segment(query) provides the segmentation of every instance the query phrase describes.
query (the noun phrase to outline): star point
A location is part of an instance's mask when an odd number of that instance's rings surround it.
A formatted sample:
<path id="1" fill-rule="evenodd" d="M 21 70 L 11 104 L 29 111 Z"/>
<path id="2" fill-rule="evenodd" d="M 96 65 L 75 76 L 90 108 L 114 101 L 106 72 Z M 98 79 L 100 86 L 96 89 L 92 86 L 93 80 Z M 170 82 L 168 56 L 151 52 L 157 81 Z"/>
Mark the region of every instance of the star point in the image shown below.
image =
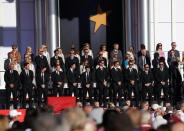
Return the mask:
<path id="1" fill-rule="evenodd" d="M 106 19 L 107 13 L 101 13 L 90 17 L 90 20 L 94 22 L 95 22 L 95 27 L 94 32 L 98 32 L 96 31 L 103 25 L 107 26 L 105 25 L 107 25 L 107 20 Z"/>

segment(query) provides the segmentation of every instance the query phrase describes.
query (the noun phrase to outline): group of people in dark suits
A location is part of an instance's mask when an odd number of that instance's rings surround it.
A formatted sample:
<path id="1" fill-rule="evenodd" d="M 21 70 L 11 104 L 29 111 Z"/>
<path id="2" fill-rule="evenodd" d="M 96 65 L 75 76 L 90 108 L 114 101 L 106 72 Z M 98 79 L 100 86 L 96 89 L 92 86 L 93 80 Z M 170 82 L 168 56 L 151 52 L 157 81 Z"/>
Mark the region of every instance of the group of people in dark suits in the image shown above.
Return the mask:
<path id="1" fill-rule="evenodd" d="M 163 57 L 159 57 L 159 52 L 156 53 L 158 57 L 153 59 L 152 64 L 155 64 L 151 70 L 151 61 L 150 56 L 144 45 L 141 45 L 141 49 L 136 57 L 132 51 L 127 52 L 127 59 L 123 61 L 121 52 L 117 43 L 114 43 L 114 49 L 111 51 L 110 58 L 108 58 L 106 50 L 100 50 L 98 56 L 94 58 L 92 51 L 89 47 L 89 44 L 85 44 L 83 49 L 81 55 L 77 54 L 74 48 L 70 49 L 69 55 L 65 58 L 61 57 L 59 48 L 54 51 L 54 56 L 48 59 L 48 53 L 46 57 L 43 47 L 38 49 L 38 55 L 30 59 L 33 59 L 35 67 L 35 73 L 30 67 L 30 62 L 24 62 L 20 73 L 15 70 L 14 63 L 5 61 L 5 73 L 4 78 L 6 86 L 8 106 L 12 102 L 15 106 L 21 102 L 24 107 L 35 102 L 39 104 L 47 102 L 48 91 L 51 84 L 51 93 L 48 95 L 59 96 L 75 96 L 82 101 L 91 101 L 96 100 L 105 105 L 109 100 L 118 103 L 122 102 L 125 100 L 132 100 L 137 106 L 141 100 L 149 100 L 150 102 L 156 100 L 160 102 L 163 100 L 167 101 L 174 100 L 173 102 L 178 102 L 181 98 L 181 81 L 182 83 L 181 75 L 178 69 L 178 62 L 174 55 L 178 54 L 177 50 L 171 49 L 168 56 L 169 68 L 167 68 L 165 60 Z M 11 60 L 12 55 L 11 51 L 8 55 L 10 60 Z"/>

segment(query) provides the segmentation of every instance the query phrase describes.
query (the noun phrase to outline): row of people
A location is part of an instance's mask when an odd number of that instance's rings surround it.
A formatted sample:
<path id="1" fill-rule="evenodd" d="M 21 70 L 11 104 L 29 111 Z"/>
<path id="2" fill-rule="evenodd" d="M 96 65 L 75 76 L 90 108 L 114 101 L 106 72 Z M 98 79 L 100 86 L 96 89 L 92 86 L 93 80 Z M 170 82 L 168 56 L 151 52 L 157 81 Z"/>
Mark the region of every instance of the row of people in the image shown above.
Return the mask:
<path id="1" fill-rule="evenodd" d="M 173 68 L 172 73 L 174 74 L 170 75 L 169 69 L 165 67 L 165 63 L 162 61 L 159 62 L 159 68 L 153 73 L 150 69 L 149 65 L 147 64 L 144 65 L 144 71 L 138 74 L 137 70 L 132 66 L 134 65 L 133 61 L 129 61 L 129 67 L 126 69 L 122 69 L 120 65 L 119 61 L 115 61 L 111 69 L 107 68 L 103 60 L 100 60 L 96 69 L 91 70 L 90 66 L 85 66 L 85 71 L 81 74 L 77 71 L 75 63 L 71 63 L 70 68 L 66 72 L 62 70 L 60 64 L 57 64 L 54 71 L 50 74 L 45 67 L 41 67 L 40 71 L 36 72 L 35 80 L 36 84 L 35 85 L 33 80 L 34 74 L 30 68 L 29 63 L 24 63 L 24 68 L 20 74 L 14 69 L 14 64 L 10 62 L 9 69 L 5 71 L 4 79 L 6 84 L 7 98 L 8 102 L 11 101 L 17 103 L 21 99 L 18 97 L 23 96 L 22 100 L 24 104 L 31 101 L 31 100 L 40 102 L 39 103 L 48 101 L 47 100 L 49 84 L 51 79 L 53 93 L 51 93 L 55 96 L 60 96 L 64 95 L 75 96 L 81 100 L 88 99 L 96 99 L 102 103 L 106 102 L 106 99 L 109 98 L 115 102 L 119 102 L 123 99 L 130 99 L 135 100 L 135 104 L 137 105 L 141 99 L 146 99 L 151 101 L 156 100 L 161 101 L 162 99 L 167 100 L 175 100 L 174 102 L 180 101 L 182 95 L 181 92 L 181 76 L 177 68 Z M 180 76 L 180 80 L 175 78 Z"/>

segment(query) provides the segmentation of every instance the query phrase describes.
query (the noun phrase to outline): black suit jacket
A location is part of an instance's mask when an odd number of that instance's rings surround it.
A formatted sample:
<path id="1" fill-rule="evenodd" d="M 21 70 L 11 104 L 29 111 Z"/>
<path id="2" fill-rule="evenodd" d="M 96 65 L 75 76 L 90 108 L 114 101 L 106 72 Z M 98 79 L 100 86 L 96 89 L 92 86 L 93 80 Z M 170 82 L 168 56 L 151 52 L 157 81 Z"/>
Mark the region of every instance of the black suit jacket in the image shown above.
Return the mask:
<path id="1" fill-rule="evenodd" d="M 112 83 L 116 83 L 117 84 L 119 82 L 123 82 L 123 79 L 122 70 L 118 68 L 117 69 L 113 68 L 110 70 L 111 81 Z"/>
<path id="2" fill-rule="evenodd" d="M 23 88 L 29 87 L 30 88 L 34 87 L 33 86 L 33 76 L 34 78 L 33 71 L 31 70 L 29 70 L 29 75 L 26 74 L 25 70 L 22 70 L 21 75 L 20 73 L 20 78 Z"/>
<path id="3" fill-rule="evenodd" d="M 70 66 L 74 63 L 76 64 L 76 70 L 79 71 L 79 61 L 77 57 L 75 57 L 72 59 L 69 57 L 67 57 L 65 61 L 65 64 L 66 70 L 69 70 Z"/>
<path id="4" fill-rule="evenodd" d="M 76 83 L 78 83 L 80 78 L 78 71 L 74 70 L 72 73 L 71 69 L 68 69 L 67 74 L 67 79 L 69 84 Z"/>
<path id="5" fill-rule="evenodd" d="M 104 62 L 104 64 L 107 68 L 107 61 L 105 57 L 102 57 L 102 58 L 98 56 L 98 58 L 97 56 L 94 60 L 94 67 L 96 67 L 99 63 L 102 59 Z"/>
<path id="6" fill-rule="evenodd" d="M 151 83 L 155 80 L 154 79 L 153 75 L 151 71 L 148 72 L 148 75 L 144 70 L 141 74 L 141 81 L 143 85 L 147 83 Z"/>
<path id="7" fill-rule="evenodd" d="M 4 62 L 4 68 L 5 72 L 7 70 L 9 70 L 10 59 L 6 59 Z"/>
<path id="8" fill-rule="evenodd" d="M 93 60 L 92 56 L 88 55 L 86 59 L 85 56 L 81 56 L 81 64 L 86 60 L 88 60 L 90 68 L 94 67 L 93 66 Z"/>
<path id="9" fill-rule="evenodd" d="M 107 68 L 102 68 L 104 69 L 97 68 L 95 72 L 95 78 L 97 83 L 103 83 L 105 79 L 105 81 L 108 81 L 109 75 L 108 77 L 109 74 Z"/>
<path id="10" fill-rule="evenodd" d="M 163 81 L 167 83 L 167 82 L 169 79 L 169 70 L 166 68 L 165 67 L 163 71 L 162 71 L 159 69 L 157 69 L 155 76 L 156 76 L 155 79 L 158 84 L 160 84 L 161 81 Z"/>
<path id="11" fill-rule="evenodd" d="M 57 63 L 58 60 L 60 65 L 62 69 L 63 71 L 64 69 L 64 63 L 61 57 L 58 56 L 57 59 L 54 55 L 50 60 L 50 63 L 51 67 L 55 67 Z"/>
<path id="12" fill-rule="evenodd" d="M 81 75 L 81 79 L 82 87 L 85 87 L 87 85 L 85 84 L 90 84 L 92 86 L 94 80 L 93 76 L 94 74 L 90 71 L 87 77 L 87 72 L 83 72 Z"/>
<path id="13" fill-rule="evenodd" d="M 49 73 L 49 65 L 46 57 L 44 55 L 42 59 L 40 56 L 41 55 L 37 55 L 35 58 L 36 70 L 36 72 L 41 72 L 42 67 L 43 68 L 46 68 L 47 69 L 46 72 Z"/>
<path id="14" fill-rule="evenodd" d="M 9 70 L 6 70 L 4 76 L 4 80 L 6 84 L 6 86 L 4 87 L 9 88 L 11 87 L 8 85 L 13 84 L 14 84 L 15 88 L 19 88 L 20 86 L 20 78 L 18 72 L 15 70 L 13 70 L 13 74 L 12 72 L 11 74 Z"/>
<path id="15" fill-rule="evenodd" d="M 41 86 L 43 83 L 47 88 L 49 83 L 50 77 L 50 75 L 49 74 L 45 72 L 44 74 L 44 78 L 42 77 L 41 72 L 40 72 L 36 74 L 36 83 L 38 87 L 42 87 Z"/>
<path id="16" fill-rule="evenodd" d="M 138 75 L 138 73 L 136 69 L 132 68 L 132 71 L 130 72 L 129 68 L 125 70 L 125 82 L 126 80 L 127 84 L 130 84 L 130 81 L 132 80 L 136 81 L 134 82 L 137 83 L 139 78 Z"/>
<path id="17" fill-rule="evenodd" d="M 66 80 L 66 77 L 65 72 L 61 71 L 59 71 L 59 75 L 55 72 L 57 71 L 55 71 L 51 73 L 51 79 L 53 83 L 53 86 L 57 86 L 58 84 L 58 82 L 62 82 L 63 83 L 62 86 Z"/>

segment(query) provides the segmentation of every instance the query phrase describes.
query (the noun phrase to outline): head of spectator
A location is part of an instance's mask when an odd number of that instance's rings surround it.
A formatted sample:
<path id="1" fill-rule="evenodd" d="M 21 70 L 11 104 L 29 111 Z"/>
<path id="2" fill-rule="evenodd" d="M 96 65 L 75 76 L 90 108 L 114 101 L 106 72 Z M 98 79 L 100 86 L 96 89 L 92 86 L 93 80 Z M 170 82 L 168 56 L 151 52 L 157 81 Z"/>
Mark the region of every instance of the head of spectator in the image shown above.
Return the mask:
<path id="1" fill-rule="evenodd" d="M 10 120 L 9 127 L 13 127 L 12 126 L 15 121 L 18 121 L 20 115 L 21 117 L 22 113 L 17 111 L 18 110 L 12 109 L 14 110 L 10 110 L 9 115 Z"/>
<path id="2" fill-rule="evenodd" d="M 171 130 L 172 131 L 183 131 L 184 129 L 184 124 L 182 123 L 176 123 L 172 125 Z"/>
<path id="3" fill-rule="evenodd" d="M 89 43 L 85 43 L 83 47 L 83 49 L 90 49 L 90 44 Z"/>
<path id="4" fill-rule="evenodd" d="M 172 50 L 176 50 L 176 42 L 172 42 L 171 45 Z"/>
<path id="5" fill-rule="evenodd" d="M 158 43 L 156 46 L 156 51 L 158 51 L 162 50 L 162 43 Z"/>
<path id="6" fill-rule="evenodd" d="M 59 53 L 59 55 L 63 54 L 63 52 L 62 48 L 57 48 Z"/>
<path id="7" fill-rule="evenodd" d="M 180 104 L 180 109 L 184 114 L 184 102 L 183 100 Z"/>
<path id="8" fill-rule="evenodd" d="M 160 125 L 157 129 L 157 131 L 170 131 L 170 125 L 168 124 L 164 124 Z"/>
<path id="9" fill-rule="evenodd" d="M 0 131 L 6 131 L 8 128 L 8 118 L 6 116 L 0 115 Z"/>
<path id="10" fill-rule="evenodd" d="M 141 113 L 141 129 L 146 131 L 150 129 L 151 129 L 152 126 L 150 125 L 152 124 L 151 121 L 151 116 L 150 112 L 146 111 L 145 111 Z"/>
<path id="11" fill-rule="evenodd" d="M 161 108 L 161 106 L 156 103 L 155 103 L 151 105 L 152 110 L 155 112 L 160 112 Z"/>
<path id="12" fill-rule="evenodd" d="M 134 108 L 129 108 L 127 112 L 127 113 L 132 121 L 135 129 L 139 129 L 141 124 L 141 113 L 138 109 Z"/>
<path id="13" fill-rule="evenodd" d="M 66 124 L 67 123 L 69 125 L 70 129 L 70 131 L 80 131 L 84 130 L 85 123 L 87 120 L 86 114 L 85 114 L 81 108 L 71 108 L 64 110 L 62 113 L 62 124 Z"/>
<path id="14" fill-rule="evenodd" d="M 29 63 L 33 63 L 32 62 L 31 56 L 27 56 L 26 54 L 25 58 L 25 62 L 31 64 Z"/>
<path id="15" fill-rule="evenodd" d="M 148 111 L 149 109 L 149 102 L 147 101 L 142 101 L 141 104 L 141 110 L 144 111 Z"/>
<path id="16" fill-rule="evenodd" d="M 102 122 L 105 129 L 105 131 L 112 131 L 114 127 L 115 123 L 114 122 L 115 118 L 116 120 L 119 114 L 120 116 L 119 112 L 115 111 L 117 110 L 111 109 L 110 110 L 106 110 L 103 115 L 103 122 Z"/>
<path id="17" fill-rule="evenodd" d="M 93 108 L 90 103 L 91 102 L 85 102 L 83 108 L 84 113 L 85 112 L 88 117 Z"/>
<path id="18" fill-rule="evenodd" d="M 33 126 L 33 130 L 38 131 L 44 131 L 48 130 L 46 131 L 51 131 L 56 130 L 57 126 L 56 118 L 52 115 L 49 113 L 40 113 L 34 122 Z"/>

